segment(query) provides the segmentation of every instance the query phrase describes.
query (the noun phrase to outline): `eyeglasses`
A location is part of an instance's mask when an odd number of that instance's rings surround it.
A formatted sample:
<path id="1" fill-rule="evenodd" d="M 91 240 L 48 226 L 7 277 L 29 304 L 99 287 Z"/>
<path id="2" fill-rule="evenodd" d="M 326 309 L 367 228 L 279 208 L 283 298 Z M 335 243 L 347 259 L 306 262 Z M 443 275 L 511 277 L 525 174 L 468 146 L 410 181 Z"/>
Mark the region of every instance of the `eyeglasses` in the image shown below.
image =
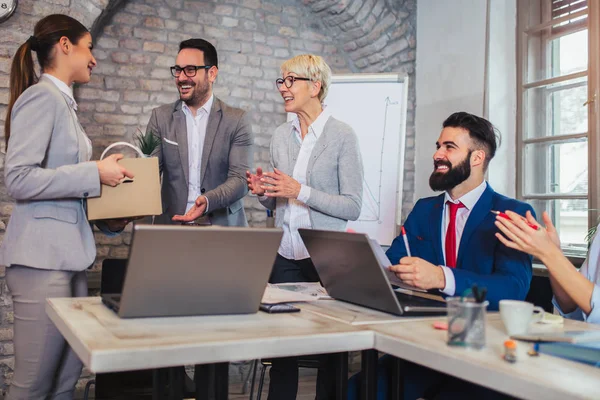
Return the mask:
<path id="1" fill-rule="evenodd" d="M 291 76 L 291 75 L 284 78 L 280 78 L 276 79 L 276 85 L 278 89 L 285 83 L 286 88 L 291 88 L 295 81 L 309 81 L 312 79 L 308 78 L 299 77 Z"/>
<path id="2" fill-rule="evenodd" d="M 197 66 L 191 65 L 190 65 L 182 67 L 178 66 L 174 66 L 170 67 L 170 70 L 173 77 L 180 77 L 182 70 L 185 75 L 186 76 L 191 78 L 196 76 L 197 72 L 197 70 L 202 69 L 207 70 L 211 68 L 213 66 L 209 65 Z"/>

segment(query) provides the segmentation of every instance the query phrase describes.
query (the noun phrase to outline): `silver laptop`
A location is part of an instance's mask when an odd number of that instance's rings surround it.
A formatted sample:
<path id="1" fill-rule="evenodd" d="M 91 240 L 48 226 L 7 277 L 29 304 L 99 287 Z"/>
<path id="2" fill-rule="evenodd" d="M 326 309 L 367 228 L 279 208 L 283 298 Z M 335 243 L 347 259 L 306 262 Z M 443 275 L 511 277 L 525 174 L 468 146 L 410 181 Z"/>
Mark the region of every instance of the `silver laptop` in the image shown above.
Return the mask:
<path id="1" fill-rule="evenodd" d="M 300 234 L 323 285 L 333 298 L 397 315 L 441 315 L 446 313 L 446 305 L 441 296 L 434 296 L 427 293 L 401 293 L 393 290 L 391 285 L 375 254 L 372 241 L 365 234 L 305 229 L 299 229 Z"/>
<path id="2" fill-rule="evenodd" d="M 122 294 L 106 294 L 102 296 L 103 302 L 124 318 L 137 317 L 156 317 L 256 313 L 258 309 L 269 278 L 282 236 L 282 229 L 266 229 L 184 226 L 180 225 L 135 225 L 133 233 L 132 242 Z"/>

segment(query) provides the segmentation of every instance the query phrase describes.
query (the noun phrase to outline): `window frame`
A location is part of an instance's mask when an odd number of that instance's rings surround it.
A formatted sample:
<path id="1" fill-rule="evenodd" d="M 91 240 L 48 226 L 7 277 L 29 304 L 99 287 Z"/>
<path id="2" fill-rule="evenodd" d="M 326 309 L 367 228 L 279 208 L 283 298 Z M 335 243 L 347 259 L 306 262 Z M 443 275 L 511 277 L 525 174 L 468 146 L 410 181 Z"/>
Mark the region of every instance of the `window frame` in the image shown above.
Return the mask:
<path id="1" fill-rule="evenodd" d="M 600 41 L 600 1 L 588 1 L 586 10 L 579 11 L 573 14 L 548 21 L 526 29 L 526 19 L 529 12 L 528 8 L 532 0 L 517 0 L 517 44 L 516 48 L 517 70 L 517 86 L 516 161 L 516 197 L 522 201 L 541 200 L 587 199 L 588 205 L 588 223 L 587 230 L 598 224 L 600 215 L 600 147 Z M 588 152 L 588 194 L 555 193 L 539 194 L 525 194 L 526 152 L 526 145 L 535 143 L 546 144 L 558 143 L 587 136 Z M 571 81 L 582 77 L 587 77 L 588 91 L 587 95 L 588 119 L 588 132 L 572 133 L 564 135 L 546 136 L 539 138 L 525 138 L 524 127 L 527 115 L 525 96 L 528 88 L 543 87 L 548 84 Z M 525 62 L 530 55 L 526 53 L 528 46 L 528 38 L 531 33 L 542 30 L 561 22 L 571 20 L 587 14 L 587 23 L 583 26 L 579 23 L 568 30 L 569 34 L 588 28 L 588 67 L 586 71 L 572 73 L 565 75 L 526 83 L 526 67 Z M 569 259 L 577 265 L 582 263 L 584 256 L 570 255 Z M 548 7 L 552 7 L 552 0 L 536 0 Z M 551 40 L 565 35 L 564 31 L 557 35 L 549 36 L 543 40 Z M 547 56 L 543 53 L 540 57 Z"/>

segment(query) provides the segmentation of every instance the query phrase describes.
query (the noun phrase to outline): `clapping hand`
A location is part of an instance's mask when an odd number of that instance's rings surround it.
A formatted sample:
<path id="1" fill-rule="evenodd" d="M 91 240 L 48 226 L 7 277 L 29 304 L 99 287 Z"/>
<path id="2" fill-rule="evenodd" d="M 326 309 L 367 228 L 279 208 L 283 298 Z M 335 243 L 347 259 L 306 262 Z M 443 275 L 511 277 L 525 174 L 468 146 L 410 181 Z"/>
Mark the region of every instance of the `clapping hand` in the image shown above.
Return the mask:
<path id="1" fill-rule="evenodd" d="M 288 175 L 275 168 L 273 172 L 269 172 L 263 173 L 263 177 L 259 180 L 262 182 L 261 189 L 265 191 L 264 195 L 268 197 L 278 197 L 296 199 L 300 192 L 301 187 L 300 183 Z"/>
<path id="2" fill-rule="evenodd" d="M 252 194 L 259 196 L 263 196 L 265 192 L 261 187 L 261 178 L 263 177 L 263 173 L 262 168 L 258 167 L 256 170 L 256 174 L 252 174 L 250 171 L 246 171 L 248 187 Z"/>
<path id="3" fill-rule="evenodd" d="M 497 217 L 495 224 L 504 235 L 500 233 L 496 233 L 496 237 L 504 244 L 508 247 L 525 252 L 541 259 L 544 253 L 551 249 L 560 248 L 560 240 L 557 232 L 547 212 L 543 213 L 542 218 L 545 226 L 545 230 L 533 217 L 530 211 L 526 212 L 526 222 L 517 214 L 511 211 L 505 211 L 511 220 Z M 537 230 L 530 227 L 528 223 L 532 224 L 541 228 Z"/>

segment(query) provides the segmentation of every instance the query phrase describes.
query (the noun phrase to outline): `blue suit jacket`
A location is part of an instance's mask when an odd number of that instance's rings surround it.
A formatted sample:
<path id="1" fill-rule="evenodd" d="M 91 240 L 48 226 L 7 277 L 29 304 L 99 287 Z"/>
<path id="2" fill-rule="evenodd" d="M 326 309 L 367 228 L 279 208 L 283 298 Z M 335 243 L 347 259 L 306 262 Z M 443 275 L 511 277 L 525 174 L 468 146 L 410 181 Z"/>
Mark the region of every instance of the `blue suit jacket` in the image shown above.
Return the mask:
<path id="1" fill-rule="evenodd" d="M 532 275 L 532 257 L 522 252 L 510 249 L 497 240 L 495 233 L 499 231 L 494 224 L 496 217 L 490 210 L 506 211 L 511 210 L 524 216 L 527 210 L 533 212 L 532 207 L 525 203 L 498 194 L 488 185 L 471 212 L 465 226 L 459 246 L 456 267 L 453 271 L 456 284 L 455 295 L 460 295 L 475 283 L 480 287 L 486 287 L 488 291 L 489 310 L 497 310 L 499 300 L 510 299 L 524 300 L 528 292 Z M 412 256 L 419 257 L 436 265 L 445 265 L 441 225 L 444 208 L 444 194 L 439 196 L 420 199 L 415 205 L 404 225 L 407 235 Z M 401 257 L 407 256 L 403 238 L 398 236 L 386 253 L 392 264 L 398 264 Z"/>

